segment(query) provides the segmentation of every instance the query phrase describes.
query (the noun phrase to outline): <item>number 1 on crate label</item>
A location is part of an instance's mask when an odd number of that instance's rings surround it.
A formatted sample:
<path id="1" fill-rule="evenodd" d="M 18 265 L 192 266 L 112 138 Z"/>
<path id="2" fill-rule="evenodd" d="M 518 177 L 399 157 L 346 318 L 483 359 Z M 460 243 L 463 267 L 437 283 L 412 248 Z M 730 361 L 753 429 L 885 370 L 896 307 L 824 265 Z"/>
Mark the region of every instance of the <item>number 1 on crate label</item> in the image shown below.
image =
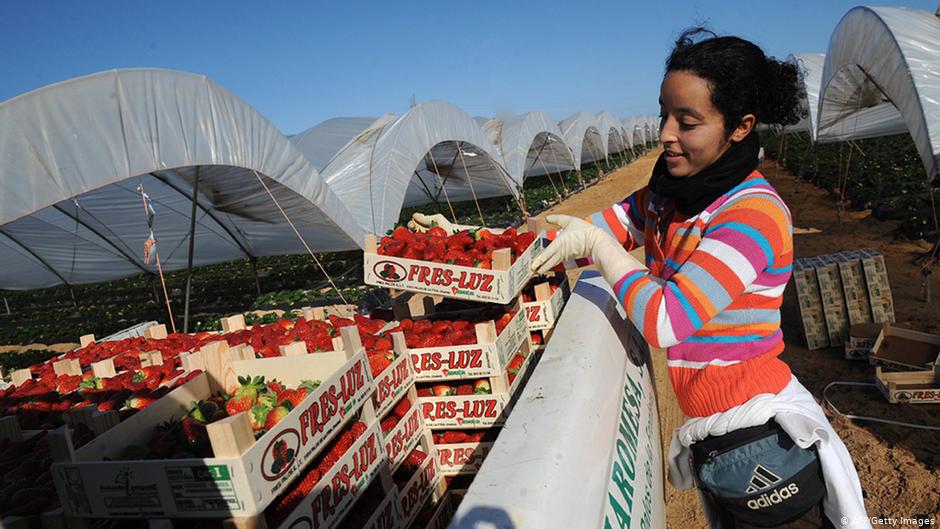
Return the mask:
<path id="1" fill-rule="evenodd" d="M 208 466 L 190 466 L 170 467 L 166 469 L 167 478 L 170 483 L 174 502 L 178 511 L 183 512 L 221 511 L 241 509 L 241 507 L 228 467 L 223 465 L 212 465 Z"/>

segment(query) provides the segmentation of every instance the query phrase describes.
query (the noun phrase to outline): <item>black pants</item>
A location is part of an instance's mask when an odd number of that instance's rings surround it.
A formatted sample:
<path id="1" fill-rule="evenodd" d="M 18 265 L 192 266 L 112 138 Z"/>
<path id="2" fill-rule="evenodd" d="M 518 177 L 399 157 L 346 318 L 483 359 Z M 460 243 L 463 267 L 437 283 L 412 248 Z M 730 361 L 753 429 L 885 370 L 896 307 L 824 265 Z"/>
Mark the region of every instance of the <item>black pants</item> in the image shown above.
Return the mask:
<path id="1" fill-rule="evenodd" d="M 693 469 L 697 479 L 702 465 L 714 451 L 718 451 L 745 444 L 752 440 L 758 439 L 773 433 L 786 435 L 782 428 L 772 419 L 766 423 L 762 425 L 732 431 L 720 436 L 710 436 L 690 446 Z M 826 518 L 821 501 L 807 511 L 778 525 L 770 526 L 777 529 L 834 529 L 833 524 Z M 758 529 L 758 527 L 741 521 L 735 518 L 731 512 L 725 509 L 716 501 L 712 501 L 712 506 L 715 510 L 723 529 Z M 710 497 L 709 491 L 699 488 L 704 497 Z M 824 487 L 823 476 L 819 475 L 820 484 Z"/>

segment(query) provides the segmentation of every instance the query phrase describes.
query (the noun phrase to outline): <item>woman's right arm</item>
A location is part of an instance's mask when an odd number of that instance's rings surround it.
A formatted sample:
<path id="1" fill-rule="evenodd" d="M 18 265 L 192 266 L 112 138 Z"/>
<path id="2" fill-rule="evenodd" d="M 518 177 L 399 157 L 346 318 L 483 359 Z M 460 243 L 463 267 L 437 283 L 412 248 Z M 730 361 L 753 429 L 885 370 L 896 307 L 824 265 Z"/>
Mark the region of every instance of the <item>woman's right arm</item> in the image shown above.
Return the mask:
<path id="1" fill-rule="evenodd" d="M 611 235 L 628 251 L 644 245 L 644 228 L 646 220 L 648 188 L 644 187 L 632 194 L 622 201 L 586 217 L 584 219 Z M 564 263 L 565 269 L 572 269 L 590 265 L 592 261 L 589 256 Z M 546 232 L 548 240 L 553 240 L 558 233 L 554 229 Z"/>

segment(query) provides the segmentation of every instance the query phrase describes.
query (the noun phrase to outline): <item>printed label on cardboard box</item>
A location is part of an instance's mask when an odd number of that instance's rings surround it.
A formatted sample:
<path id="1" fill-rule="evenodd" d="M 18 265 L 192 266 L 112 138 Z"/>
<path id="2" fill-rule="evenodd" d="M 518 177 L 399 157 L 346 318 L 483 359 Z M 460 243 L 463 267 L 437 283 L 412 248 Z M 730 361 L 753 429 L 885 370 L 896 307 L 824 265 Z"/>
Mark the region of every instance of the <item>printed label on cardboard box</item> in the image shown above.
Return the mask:
<path id="1" fill-rule="evenodd" d="M 502 413 L 508 400 L 507 394 L 501 395 L 481 395 L 434 397 L 424 397 L 419 399 L 426 425 L 432 428 L 474 428 L 500 425 L 506 420 Z"/>

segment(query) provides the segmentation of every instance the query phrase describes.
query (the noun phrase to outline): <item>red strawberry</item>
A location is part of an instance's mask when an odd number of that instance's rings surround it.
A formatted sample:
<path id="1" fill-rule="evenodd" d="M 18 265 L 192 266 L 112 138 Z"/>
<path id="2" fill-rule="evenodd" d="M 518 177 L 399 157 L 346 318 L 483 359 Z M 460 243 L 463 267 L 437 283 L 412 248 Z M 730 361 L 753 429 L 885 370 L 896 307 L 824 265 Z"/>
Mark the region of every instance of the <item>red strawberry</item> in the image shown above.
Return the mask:
<path id="1" fill-rule="evenodd" d="M 151 393 L 148 392 L 132 396 L 124 403 L 125 407 L 136 409 L 143 409 L 155 402 L 159 397 L 155 398 Z"/>
<path id="2" fill-rule="evenodd" d="M 317 468 L 318 473 L 322 475 L 327 474 L 332 467 L 338 462 L 339 456 L 332 451 L 330 451 L 324 455 Z"/>
<path id="3" fill-rule="evenodd" d="M 418 397 L 429 397 L 433 396 L 433 394 L 430 388 L 419 388 L 416 392 Z"/>
<path id="4" fill-rule="evenodd" d="M 427 231 L 427 235 L 433 238 L 446 238 L 448 235 L 447 231 L 442 228 L 438 226 L 433 226 Z"/>
<path id="5" fill-rule="evenodd" d="M 453 387 L 445 384 L 438 384 L 431 387 L 432 394 L 437 397 L 450 396 L 454 395 L 456 392 Z"/>
<path id="6" fill-rule="evenodd" d="M 399 419 L 402 419 L 408 412 L 411 408 L 411 403 L 407 397 L 405 397 L 397 404 L 393 410 L 393 414 Z"/>
<path id="7" fill-rule="evenodd" d="M 282 383 L 275 379 L 271 380 L 266 383 L 267 388 L 276 394 L 280 395 L 285 389 Z"/>
<path id="8" fill-rule="evenodd" d="M 443 432 L 442 439 L 443 444 L 449 444 L 462 443 L 467 442 L 468 434 L 464 432 L 452 430 L 448 430 Z"/>
<path id="9" fill-rule="evenodd" d="M 490 383 L 487 379 L 481 379 L 476 381 L 474 385 L 474 394 L 492 394 Z"/>
<path id="10" fill-rule="evenodd" d="M 205 424 L 202 423 L 190 417 L 185 417 L 181 422 L 181 430 L 183 439 L 188 448 L 197 453 L 202 452 L 204 448 L 208 448 L 209 440 Z"/>
<path id="11" fill-rule="evenodd" d="M 474 393 L 474 386 L 470 384 L 461 384 L 457 386 L 456 395 L 460 396 L 471 395 Z"/>
<path id="12" fill-rule="evenodd" d="M 354 440 L 359 438 L 366 432 L 368 428 L 365 423 L 361 422 L 357 422 L 353 424 L 350 430 L 352 434 Z"/>
<path id="13" fill-rule="evenodd" d="M 290 412 L 290 407 L 279 405 L 268 412 L 264 422 L 264 429 L 269 431 L 275 427 L 277 423 L 284 419 Z"/>
<path id="14" fill-rule="evenodd" d="M 414 240 L 414 233 L 409 230 L 408 228 L 399 226 L 393 231 L 392 238 L 397 241 L 404 243 L 408 243 Z"/>
<path id="15" fill-rule="evenodd" d="M 236 396 L 231 398 L 226 402 L 225 409 L 229 416 L 233 416 L 239 413 L 249 411 L 254 406 L 255 400 L 246 395 L 242 396 Z"/>
<path id="16" fill-rule="evenodd" d="M 291 409 L 295 408 L 301 405 L 301 404 L 308 394 L 308 392 L 303 389 L 285 389 L 278 395 L 277 404 L 279 407 L 285 403 L 289 403 Z"/>
<path id="17" fill-rule="evenodd" d="M 384 355 L 380 354 L 376 354 L 368 356 L 370 371 L 373 377 L 377 377 L 381 373 L 393 363 Z"/>
<path id="18" fill-rule="evenodd" d="M 403 466 L 405 466 L 413 471 L 417 470 L 425 460 L 427 458 L 427 454 L 419 449 L 416 448 L 410 453 L 403 463 Z"/>
<path id="19" fill-rule="evenodd" d="M 383 433 L 386 434 L 392 430 L 397 426 L 398 422 L 398 418 L 393 416 L 389 416 L 381 422 L 380 426 Z"/>

